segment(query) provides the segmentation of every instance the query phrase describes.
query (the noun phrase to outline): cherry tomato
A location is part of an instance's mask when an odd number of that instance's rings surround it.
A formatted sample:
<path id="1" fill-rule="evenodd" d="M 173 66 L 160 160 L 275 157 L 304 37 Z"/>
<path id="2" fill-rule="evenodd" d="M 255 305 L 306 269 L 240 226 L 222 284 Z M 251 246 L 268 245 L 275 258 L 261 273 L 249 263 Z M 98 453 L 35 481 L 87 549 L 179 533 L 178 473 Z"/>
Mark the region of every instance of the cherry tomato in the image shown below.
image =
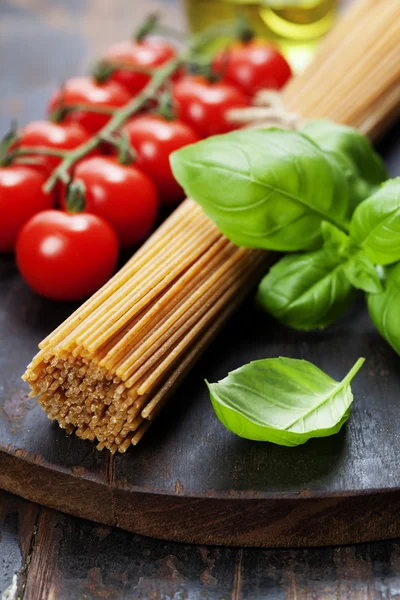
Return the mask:
<path id="1" fill-rule="evenodd" d="M 44 147 L 59 150 L 70 150 L 75 148 L 88 140 L 91 135 L 82 127 L 76 123 L 55 123 L 48 121 L 34 121 L 23 128 L 18 139 L 18 146 Z M 35 159 L 39 160 L 40 164 L 44 166 L 49 174 L 59 163 L 61 158 L 53 156 L 35 155 Z"/>
<path id="2" fill-rule="evenodd" d="M 114 81 L 110 80 L 104 83 L 97 83 L 96 80 L 90 77 L 76 77 L 66 81 L 62 89 L 55 92 L 50 100 L 48 108 L 49 115 L 56 109 L 60 107 L 60 101 L 66 107 L 80 104 L 84 104 L 95 107 L 105 107 L 118 108 L 127 103 L 130 99 L 130 95 L 125 88 Z M 65 121 L 71 122 L 77 122 L 90 132 L 95 133 L 103 127 L 110 119 L 110 115 L 86 111 L 75 111 L 67 115 Z"/>
<path id="3" fill-rule="evenodd" d="M 227 52 L 222 51 L 215 57 L 214 66 L 217 73 L 225 71 L 223 79 L 228 83 L 236 86 L 249 96 L 254 96 L 260 89 L 269 89 L 280 90 L 291 77 L 291 68 L 285 59 L 276 48 L 264 40 L 254 40 L 247 42 L 234 44 Z"/>
<path id="4" fill-rule="evenodd" d="M 121 165 L 115 157 L 100 156 L 82 160 L 75 169 L 74 180 L 79 180 L 83 182 L 85 187 L 85 205 L 84 212 L 95 214 L 105 219 L 116 231 L 121 247 L 126 248 L 144 239 L 150 232 L 156 220 L 158 209 L 158 200 L 156 188 L 150 178 L 133 165 Z M 63 203 L 64 209 L 66 205 L 65 197 Z"/>
<path id="5" fill-rule="evenodd" d="M 46 175 L 37 170 L 25 165 L 14 164 L 0 169 L 0 252 L 10 252 L 14 250 L 16 240 L 18 233 L 25 222 L 37 212 L 51 208 L 53 204 L 53 198 L 51 194 L 45 194 L 42 188 L 46 180 Z"/>
<path id="6" fill-rule="evenodd" d="M 226 113 L 231 109 L 249 106 L 249 100 L 243 92 L 228 84 L 221 82 L 212 83 L 202 76 L 189 76 L 182 77 L 174 86 L 173 96 L 176 103 L 179 118 L 193 127 L 204 137 L 228 132 L 238 127 L 238 124 L 229 122 Z"/>
<path id="7" fill-rule="evenodd" d="M 105 56 L 105 59 L 121 61 L 126 63 L 134 67 L 151 68 L 160 66 L 172 59 L 176 54 L 175 49 L 167 42 L 159 38 L 146 38 L 141 41 L 122 41 L 110 47 Z M 116 70 L 111 77 L 111 79 L 121 84 L 134 96 L 145 87 L 150 78 L 149 74 L 126 70 Z"/>
<path id="8" fill-rule="evenodd" d="M 107 281 L 115 269 L 118 255 L 118 242 L 116 234 L 108 223 L 96 215 L 77 213 L 67 213 L 55 210 L 47 210 L 33 216 L 23 227 L 18 236 L 16 248 L 17 264 L 24 279 L 33 290 L 48 298 L 58 300 L 78 300 L 89 296 Z"/>
<path id="9" fill-rule="evenodd" d="M 179 120 L 170 120 L 158 115 L 143 115 L 132 119 L 126 124 L 125 129 L 131 144 L 136 152 L 137 158 L 135 164 L 149 176 L 157 187 L 161 204 L 176 204 L 181 200 L 184 194 L 182 189 L 174 179 L 169 162 L 169 157 L 172 152 L 184 146 L 197 142 L 199 138 L 197 134 L 191 127 Z"/>

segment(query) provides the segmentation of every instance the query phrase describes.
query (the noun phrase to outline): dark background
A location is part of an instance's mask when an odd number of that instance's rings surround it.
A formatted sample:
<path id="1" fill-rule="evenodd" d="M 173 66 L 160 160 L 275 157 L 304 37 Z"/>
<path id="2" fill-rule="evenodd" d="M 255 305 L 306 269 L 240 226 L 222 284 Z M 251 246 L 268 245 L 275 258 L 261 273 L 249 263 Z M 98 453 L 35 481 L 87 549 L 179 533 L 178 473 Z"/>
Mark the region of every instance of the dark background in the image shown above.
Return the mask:
<path id="1" fill-rule="evenodd" d="M 393 541 L 337 548 L 286 550 L 268 550 L 201 547 L 156 541 L 77 519 L 0 492 L 0 592 L 3 600 L 13 600 L 18 597 L 33 600 L 47 599 L 64 600 L 86 598 L 128 598 L 173 600 L 286 598 L 301 599 L 336 598 L 351 599 L 378 598 L 400 599 L 400 543 Z M 22 123 L 43 116 L 45 104 L 54 87 L 70 76 L 84 72 L 91 60 L 116 39 L 128 36 L 135 21 L 139 21 L 151 10 L 163 8 L 167 24 L 183 25 L 182 9 L 177 1 L 157 2 L 153 0 L 7 0 L 0 3 L 0 134 L 5 132 L 12 116 Z M 395 175 L 398 154 L 390 153 L 391 169 Z M 392 144 L 393 135 L 379 146 L 383 152 Z"/>

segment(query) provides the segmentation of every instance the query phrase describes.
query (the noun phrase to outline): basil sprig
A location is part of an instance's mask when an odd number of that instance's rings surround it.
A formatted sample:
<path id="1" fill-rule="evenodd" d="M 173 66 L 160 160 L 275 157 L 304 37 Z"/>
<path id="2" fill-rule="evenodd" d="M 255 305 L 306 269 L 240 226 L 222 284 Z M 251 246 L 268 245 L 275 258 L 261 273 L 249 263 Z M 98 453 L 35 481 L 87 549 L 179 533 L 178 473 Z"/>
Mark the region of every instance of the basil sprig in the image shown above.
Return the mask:
<path id="1" fill-rule="evenodd" d="M 315 328 L 325 328 L 342 315 L 351 301 L 353 287 L 369 293 L 368 303 L 371 316 L 378 330 L 400 354 L 400 341 L 390 341 L 392 330 L 400 329 L 400 319 L 396 315 L 394 298 L 400 301 L 399 287 L 395 285 L 397 270 L 390 271 L 386 284 L 380 280 L 377 266 L 395 263 L 400 260 L 400 177 L 382 185 L 372 196 L 361 203 L 355 211 L 351 220 L 349 237 L 328 223 L 322 223 L 321 228 L 324 241 L 324 248 L 313 253 L 283 257 L 260 282 L 257 298 L 260 305 L 283 323 L 297 329 L 307 330 Z M 391 319 L 386 318 L 391 310 Z"/>
<path id="2" fill-rule="evenodd" d="M 224 426 L 237 435 L 252 440 L 266 441 L 285 446 L 296 446 L 305 442 L 311 438 L 328 436 L 337 433 L 349 417 L 351 404 L 353 399 L 350 383 L 366 359 L 360 358 L 342 381 L 337 382 L 311 363 L 301 360 L 280 357 L 254 361 L 232 372 L 222 381 L 208 385 L 213 406 L 217 416 Z"/>

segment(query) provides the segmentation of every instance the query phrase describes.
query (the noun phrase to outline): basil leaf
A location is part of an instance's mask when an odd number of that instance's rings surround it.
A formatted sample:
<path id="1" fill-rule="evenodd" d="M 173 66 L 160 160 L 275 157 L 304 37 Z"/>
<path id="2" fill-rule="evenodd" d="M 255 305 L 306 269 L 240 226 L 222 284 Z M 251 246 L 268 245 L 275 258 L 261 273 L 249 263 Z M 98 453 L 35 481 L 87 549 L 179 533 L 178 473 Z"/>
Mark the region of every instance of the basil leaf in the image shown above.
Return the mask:
<path id="1" fill-rule="evenodd" d="M 324 221 L 321 225 L 321 230 L 324 241 L 323 249 L 332 257 L 332 260 L 343 261 L 343 272 L 349 283 L 355 288 L 371 293 L 379 293 L 384 291 L 376 268 L 366 255 L 364 251 L 355 246 L 349 236 L 339 230 L 334 225 Z"/>
<path id="2" fill-rule="evenodd" d="M 374 194 L 358 206 L 352 218 L 350 226 L 350 235 L 353 241 L 364 249 L 370 260 L 376 264 L 387 265 L 400 260 L 400 177 L 387 182 Z"/>
<path id="3" fill-rule="evenodd" d="M 359 203 L 372 194 L 381 183 L 387 180 L 389 176 L 384 162 L 375 151 L 367 138 L 358 131 L 348 126 L 339 124 L 328 120 L 316 120 L 307 123 L 301 130 L 316 143 L 320 148 L 333 153 L 341 163 L 348 178 L 351 192 L 350 215 Z"/>
<path id="4" fill-rule="evenodd" d="M 286 325 L 300 330 L 323 329 L 332 323 L 344 313 L 354 297 L 354 291 L 351 284 L 345 274 L 343 260 L 339 255 L 335 255 L 323 249 L 316 252 L 286 256 L 274 265 L 260 283 L 256 297 L 259 304 L 276 318 Z"/>
<path id="5" fill-rule="evenodd" d="M 387 278 L 385 282 L 385 288 L 383 292 L 379 294 L 369 295 L 367 299 L 369 312 L 372 320 L 379 332 L 400 356 L 400 263 L 387 270 Z"/>
<path id="6" fill-rule="evenodd" d="M 286 446 L 295 446 L 303 443 L 313 437 L 325 437 L 338 432 L 343 424 L 348 419 L 353 398 L 350 383 L 366 359 L 360 358 L 341 382 L 336 382 L 313 364 L 303 360 L 280 357 L 254 361 L 232 372 L 222 381 L 212 384 L 207 383 L 212 403 L 217 416 L 224 426 L 241 437 L 254 440 L 267 441 Z"/>
<path id="7" fill-rule="evenodd" d="M 383 292 L 383 287 L 376 268 L 366 255 L 361 251 L 349 259 L 343 266 L 343 272 L 348 281 L 356 288 L 372 294 L 377 294 Z"/>
<path id="8" fill-rule="evenodd" d="M 321 224 L 321 230 L 323 241 L 323 248 L 336 259 L 339 258 L 347 258 L 351 252 L 351 247 L 352 245 L 349 236 L 329 222 L 323 221 Z"/>
<path id="9" fill-rule="evenodd" d="M 171 155 L 171 164 L 174 175 L 187 194 L 201 205 L 207 214 L 230 240 L 240 246 L 289 251 L 317 248 L 321 240 L 320 223 L 324 220 L 332 222 L 340 229 L 346 229 L 349 200 L 348 183 L 341 167 L 331 155 L 327 155 L 310 139 L 298 132 L 273 129 L 263 130 L 248 129 L 210 138 L 180 149 Z"/>

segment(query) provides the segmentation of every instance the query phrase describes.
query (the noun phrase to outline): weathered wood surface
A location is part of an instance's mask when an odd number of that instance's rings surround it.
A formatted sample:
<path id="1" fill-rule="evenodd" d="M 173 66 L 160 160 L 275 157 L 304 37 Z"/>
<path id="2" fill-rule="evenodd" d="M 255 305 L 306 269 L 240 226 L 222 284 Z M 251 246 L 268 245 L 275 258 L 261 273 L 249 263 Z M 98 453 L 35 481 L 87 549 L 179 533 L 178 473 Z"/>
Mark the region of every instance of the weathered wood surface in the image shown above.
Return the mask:
<path id="1" fill-rule="evenodd" d="M 376 334 L 361 303 L 343 320 L 324 333 L 299 334 L 288 331 L 254 310 L 250 302 L 236 315 L 178 393 L 171 405 L 136 449 L 114 459 L 96 452 L 91 444 L 70 437 L 49 422 L 36 403 L 28 398 L 19 377 L 36 348 L 37 342 L 69 314 L 71 305 L 49 303 L 33 295 L 21 281 L 10 258 L 0 262 L 0 353 L 1 373 L 0 406 L 0 487 L 61 510 L 158 537 L 210 543 L 289 545 L 321 544 L 389 538 L 400 534 L 400 507 L 398 446 L 400 425 L 398 358 Z M 339 379 L 361 354 L 369 360 L 354 384 L 356 398 L 350 422 L 337 437 L 312 441 L 296 450 L 245 441 L 231 435 L 216 421 L 202 379 L 216 380 L 246 361 L 279 354 L 307 358 Z M 1 126 L 4 131 L 11 115 L 22 122 L 41 116 L 51 89 L 66 77 L 83 71 L 84 66 L 114 39 L 128 35 L 132 21 L 161 3 L 147 2 L 131 3 L 126 0 L 110 3 L 96 1 L 59 3 L 43 0 L 43 2 L 6 2 L 1 6 L 2 62 Z M 400 173 L 398 129 L 391 131 L 380 147 L 394 174 Z M 176 3 L 168 3 L 167 18 L 174 23 L 179 16 Z"/>
<path id="2" fill-rule="evenodd" d="M 398 442 L 399 413 L 398 408 L 399 380 L 396 374 L 398 359 L 373 330 L 362 305 L 355 307 L 348 317 L 325 333 L 295 334 L 254 311 L 250 302 L 237 314 L 178 392 L 173 402 L 137 448 L 114 458 L 96 451 L 91 444 L 67 435 L 48 420 L 34 401 L 28 399 L 19 377 L 38 340 L 71 310 L 69 306 L 51 304 L 36 297 L 25 288 L 11 264 L 3 261 L 2 294 L 2 330 L 6 340 L 1 346 L 2 373 L 7 373 L 3 391 L 0 424 L 0 487 L 60 510 L 157 537 L 203 543 L 254 545 L 317 545 L 389 538 L 399 535 L 400 508 Z M 355 402 L 350 422 L 338 436 L 312 441 L 296 450 L 251 442 L 234 437 L 220 425 L 211 409 L 203 378 L 213 381 L 249 359 L 280 354 L 303 357 L 315 362 L 339 379 L 360 354 L 366 356 L 369 361 L 354 385 Z"/>
<path id="3" fill-rule="evenodd" d="M 140 600 L 216 599 L 229 598 L 236 600 L 287 599 L 316 600 L 333 599 L 352 600 L 400 598 L 400 543 L 391 541 L 336 548 L 267 550 L 206 547 L 157 541 L 79 519 L 31 503 L 0 491 L 0 592 L 2 599 L 57 600 L 133 598 Z M 44 105 L 54 85 L 71 75 L 81 72 L 90 57 L 95 56 L 118 35 L 128 35 L 132 11 L 140 18 L 148 8 L 166 4 L 147 0 L 114 0 L 110 2 L 91 0 L 57 2 L 53 0 L 4 0 L 0 7 L 0 131 L 4 132 L 12 115 L 22 122 L 42 116 Z M 28 360 L 42 332 L 37 323 L 44 322 L 48 331 L 66 315 L 68 308 L 61 305 L 55 309 L 50 303 L 36 304 L 16 276 L 11 261 L 4 261 L 1 269 L 0 290 L 6 285 L 5 302 L 8 309 L 0 323 L 0 348 L 6 331 L 12 334 L 12 342 L 2 356 L 0 383 L 0 421 L 7 436 L 18 435 L 23 450 L 25 442 L 38 448 L 37 460 L 55 460 L 60 466 L 67 459 L 66 467 L 77 476 L 82 468 L 91 471 L 93 479 L 103 481 L 112 475 L 103 455 L 94 454 L 89 444 L 79 445 L 43 420 L 46 436 L 36 427 L 34 402 L 27 400 L 20 386 L 18 369 L 12 367 L 15 358 L 22 365 Z M 399 172 L 394 131 L 381 147 L 395 174 Z M 164 415 L 153 438 L 159 458 L 163 447 L 163 428 L 170 424 Z M 194 444 L 187 454 L 192 470 L 203 461 Z M 173 2 L 168 4 L 168 19 L 175 24 L 181 15 Z M 328 444 L 324 451 L 325 464 L 341 469 L 341 462 L 334 464 Z M 237 448 L 233 461 L 240 476 L 245 466 L 240 460 L 241 450 Z M 252 448 L 260 471 L 266 466 L 256 443 Z M 290 463 L 292 472 L 308 469 L 305 459 Z M 22 344 L 27 321 L 31 323 L 30 337 Z M 193 418 L 197 429 L 202 425 L 197 411 Z M 172 481 L 178 491 L 183 491 L 179 478 Z M 52 451 L 43 453 L 48 435 Z M 384 385 L 381 402 L 385 402 L 387 389 Z M 378 372 L 386 369 L 383 357 Z M 376 338 L 379 353 L 383 344 Z M 220 361 L 220 356 L 214 352 L 213 360 Z M 16 293 L 23 301 L 15 304 Z M 138 464 L 144 469 L 145 456 Z M 217 464 L 224 459 L 214 455 Z M 192 398 L 190 411 L 197 401 Z"/>
<path id="4" fill-rule="evenodd" d="M 0 492 L 0 592 L 5 600 L 13 600 L 20 597 L 26 600 L 128 599 L 143 600 L 330 600 L 398 600 L 400 596 L 400 543 L 395 541 L 319 549 L 240 549 L 197 546 L 156 541 L 112 528 L 71 517 Z"/>

